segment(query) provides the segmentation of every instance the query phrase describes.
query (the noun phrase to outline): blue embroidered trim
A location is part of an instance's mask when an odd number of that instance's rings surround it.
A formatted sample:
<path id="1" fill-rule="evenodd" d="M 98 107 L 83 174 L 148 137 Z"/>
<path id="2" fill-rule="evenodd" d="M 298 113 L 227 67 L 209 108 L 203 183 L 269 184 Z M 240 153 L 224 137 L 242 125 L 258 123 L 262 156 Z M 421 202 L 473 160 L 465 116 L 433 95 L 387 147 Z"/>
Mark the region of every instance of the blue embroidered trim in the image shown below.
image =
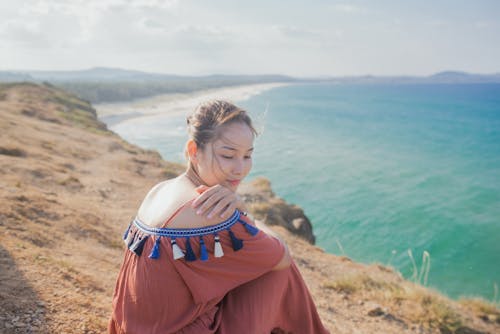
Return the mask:
<path id="1" fill-rule="evenodd" d="M 201 236 L 212 234 L 228 229 L 238 221 L 243 222 L 239 220 L 241 214 L 239 210 L 235 210 L 232 216 L 226 220 L 216 225 L 209 226 L 198 228 L 184 228 L 180 229 L 176 228 L 156 228 L 150 227 L 141 222 L 136 216 L 132 223 L 141 231 L 148 234 L 173 238 Z"/>
<path id="2" fill-rule="evenodd" d="M 214 239 L 214 244 L 213 257 L 220 257 L 224 255 L 218 234 L 218 232 L 225 230 L 229 233 L 231 240 L 233 250 L 237 251 L 243 248 L 243 240 L 236 237 L 231 228 L 235 224 L 238 222 L 242 224 L 250 235 L 255 236 L 259 231 L 258 229 L 241 218 L 241 214 L 246 216 L 246 212 L 235 211 L 230 218 L 216 225 L 197 228 L 158 228 L 150 227 L 139 220 L 137 215 L 132 221 L 123 236 L 123 240 L 129 249 L 139 256 L 142 254 L 143 248 L 146 241 L 152 235 L 157 237 L 149 255 L 150 259 L 158 259 L 160 255 L 160 241 L 161 237 L 166 237 L 170 238 L 174 260 L 183 258 L 187 261 L 193 261 L 197 260 L 197 256 L 193 251 L 190 241 L 190 237 L 199 237 L 199 259 L 206 262 L 209 258 L 209 254 L 202 236 L 213 235 Z M 176 238 L 185 238 L 186 242 L 184 251 L 177 245 Z M 135 225 L 136 229 L 131 229 L 131 225 Z"/>

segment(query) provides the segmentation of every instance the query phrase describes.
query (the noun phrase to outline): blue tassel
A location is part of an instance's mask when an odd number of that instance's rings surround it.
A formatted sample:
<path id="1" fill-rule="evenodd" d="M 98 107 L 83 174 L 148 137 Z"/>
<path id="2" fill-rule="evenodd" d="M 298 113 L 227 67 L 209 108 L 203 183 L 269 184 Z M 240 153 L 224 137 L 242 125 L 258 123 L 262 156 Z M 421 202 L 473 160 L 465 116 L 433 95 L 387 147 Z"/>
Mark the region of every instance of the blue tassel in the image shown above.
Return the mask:
<path id="1" fill-rule="evenodd" d="M 152 250 L 148 258 L 155 259 L 159 258 L 159 248 L 161 236 L 159 236 L 157 237 Z"/>
<path id="2" fill-rule="evenodd" d="M 190 242 L 190 238 L 188 236 L 186 239 L 186 249 L 185 260 L 188 261 L 195 261 L 196 259 L 196 257 L 192 249 Z"/>
<path id="3" fill-rule="evenodd" d="M 260 231 L 257 228 L 250 224 L 242 220 L 238 220 L 239 222 L 243 224 L 247 231 L 247 232 L 253 236 L 254 236 Z"/>
<path id="4" fill-rule="evenodd" d="M 132 223 L 130 223 L 127 228 L 123 236 L 123 240 L 126 240 L 128 236 Z"/>
<path id="5" fill-rule="evenodd" d="M 243 240 L 238 239 L 231 230 L 231 229 L 228 228 L 228 231 L 232 242 L 233 250 L 236 251 L 240 250 L 243 246 Z"/>
<path id="6" fill-rule="evenodd" d="M 208 259 L 208 253 L 202 236 L 200 236 L 200 259 L 203 261 L 207 261 Z"/>

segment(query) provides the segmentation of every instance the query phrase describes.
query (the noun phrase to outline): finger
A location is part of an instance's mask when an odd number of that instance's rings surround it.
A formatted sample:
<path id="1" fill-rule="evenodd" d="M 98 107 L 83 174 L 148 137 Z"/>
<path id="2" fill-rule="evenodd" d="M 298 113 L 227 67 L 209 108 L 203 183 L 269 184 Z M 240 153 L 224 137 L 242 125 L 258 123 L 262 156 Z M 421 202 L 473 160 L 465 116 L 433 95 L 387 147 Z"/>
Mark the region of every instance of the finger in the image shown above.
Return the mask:
<path id="1" fill-rule="evenodd" d="M 231 202 L 221 214 L 220 216 L 222 219 L 226 219 L 230 217 L 235 210 L 236 208 L 236 206 L 234 202 Z"/>
<path id="2" fill-rule="evenodd" d="M 214 186 L 205 191 L 194 200 L 191 205 L 195 208 L 199 206 L 205 202 L 211 197 L 215 194 L 220 191 L 220 188 L 216 186 Z"/>
<path id="3" fill-rule="evenodd" d="M 214 197 L 214 199 L 216 195 L 218 198 L 214 203 L 210 211 L 207 215 L 207 218 L 212 218 L 214 215 L 222 213 L 221 212 L 229 203 L 234 201 L 235 199 L 233 194 L 222 190 L 217 193 Z"/>
<path id="4" fill-rule="evenodd" d="M 230 197 L 224 197 L 220 199 L 209 213 L 208 212 L 207 218 L 209 218 L 209 219 L 218 214 L 220 215 L 225 208 L 231 203 L 235 200 L 234 199 Z"/>
<path id="5" fill-rule="evenodd" d="M 208 188 L 209 190 L 209 187 L 205 185 L 202 185 L 198 186 L 195 190 L 200 194 L 201 194 L 207 190 Z"/>
<path id="6" fill-rule="evenodd" d="M 221 192 L 216 192 L 211 196 L 204 201 L 198 208 L 196 212 L 197 214 L 202 215 L 206 214 L 208 210 L 215 206 L 221 199 L 225 197 L 223 193 Z"/>

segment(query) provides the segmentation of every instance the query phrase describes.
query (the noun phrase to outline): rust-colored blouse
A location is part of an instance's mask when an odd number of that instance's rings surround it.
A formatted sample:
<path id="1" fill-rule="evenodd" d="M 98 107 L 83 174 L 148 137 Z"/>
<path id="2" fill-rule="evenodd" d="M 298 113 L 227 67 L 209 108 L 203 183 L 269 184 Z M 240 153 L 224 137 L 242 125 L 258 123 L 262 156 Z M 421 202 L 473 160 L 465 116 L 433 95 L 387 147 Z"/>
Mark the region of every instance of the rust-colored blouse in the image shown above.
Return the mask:
<path id="1" fill-rule="evenodd" d="M 124 240 L 128 248 L 118 277 L 113 298 L 113 309 L 108 333 L 136 333 L 140 334 L 157 333 L 194 333 L 198 334 L 219 333 L 224 334 L 267 333 L 294 333 L 327 333 L 322 324 L 306 286 L 294 263 L 287 269 L 272 271 L 284 255 L 284 247 L 280 241 L 258 230 L 248 218 L 237 210 L 228 220 L 216 225 L 193 229 L 155 228 L 148 227 L 136 217 L 131 223 L 124 236 Z"/>

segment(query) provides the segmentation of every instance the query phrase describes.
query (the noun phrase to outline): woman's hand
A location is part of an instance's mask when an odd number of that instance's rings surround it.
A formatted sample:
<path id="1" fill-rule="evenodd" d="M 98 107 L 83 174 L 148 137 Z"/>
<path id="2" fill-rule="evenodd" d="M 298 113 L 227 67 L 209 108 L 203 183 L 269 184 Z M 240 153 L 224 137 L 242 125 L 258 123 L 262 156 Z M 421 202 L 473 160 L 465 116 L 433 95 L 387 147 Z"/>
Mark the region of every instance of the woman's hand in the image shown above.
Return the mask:
<path id="1" fill-rule="evenodd" d="M 201 194 L 193 201 L 192 206 L 196 209 L 196 213 L 200 215 L 204 215 L 209 219 L 210 219 L 217 215 L 224 219 L 229 218 L 236 208 L 244 211 L 245 207 L 244 203 L 239 195 L 227 188 L 221 185 L 217 185 L 210 187 L 202 185 L 197 188 L 197 191 Z"/>

